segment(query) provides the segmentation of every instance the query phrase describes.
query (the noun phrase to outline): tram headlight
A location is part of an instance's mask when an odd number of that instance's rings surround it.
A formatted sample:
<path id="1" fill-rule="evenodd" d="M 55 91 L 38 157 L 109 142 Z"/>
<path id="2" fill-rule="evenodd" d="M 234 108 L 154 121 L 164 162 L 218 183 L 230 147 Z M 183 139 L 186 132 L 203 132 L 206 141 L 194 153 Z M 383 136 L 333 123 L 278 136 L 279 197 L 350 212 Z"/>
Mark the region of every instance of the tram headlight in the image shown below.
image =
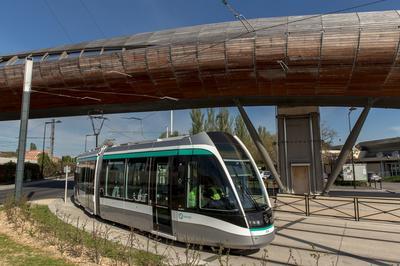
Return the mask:
<path id="1" fill-rule="evenodd" d="M 264 223 L 260 220 L 255 220 L 249 219 L 249 222 L 250 226 L 260 226 Z"/>

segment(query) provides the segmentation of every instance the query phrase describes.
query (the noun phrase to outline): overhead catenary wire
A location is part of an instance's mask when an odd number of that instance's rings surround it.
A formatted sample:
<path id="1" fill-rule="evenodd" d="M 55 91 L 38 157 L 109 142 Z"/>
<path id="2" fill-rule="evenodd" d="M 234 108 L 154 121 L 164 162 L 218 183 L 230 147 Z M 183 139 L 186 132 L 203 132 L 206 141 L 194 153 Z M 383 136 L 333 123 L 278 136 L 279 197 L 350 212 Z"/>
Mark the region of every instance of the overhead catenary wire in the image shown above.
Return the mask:
<path id="1" fill-rule="evenodd" d="M 205 47 L 190 54 L 183 55 L 175 59 L 175 62 L 181 60 L 185 59 L 194 55 L 200 54 L 200 53 L 213 48 L 219 45 L 224 44 L 232 40 L 244 37 L 251 34 L 255 34 L 257 32 L 271 29 L 296 23 L 301 22 L 308 20 L 322 17 L 326 15 L 345 12 L 348 11 L 365 7 L 381 3 L 388 1 L 389 0 L 375 0 L 368 2 L 341 9 L 330 11 L 323 13 L 302 18 L 296 20 L 288 21 L 283 23 L 279 23 L 274 25 L 257 28 L 250 32 L 246 31 L 225 39 L 225 40 L 215 42 L 206 47 Z M 168 62 L 169 63 L 159 65 L 160 68 L 164 67 L 172 63 Z"/>
<path id="2" fill-rule="evenodd" d="M 227 38 L 224 40 L 215 42 L 201 49 L 197 50 L 192 53 L 183 55 L 175 59 L 175 63 L 176 62 L 200 53 L 235 39 L 241 38 L 257 32 L 272 29 L 278 27 L 300 22 L 321 17 L 329 14 L 340 13 L 352 10 L 369 6 L 385 2 L 388 0 L 376 0 L 365 3 L 345 8 L 327 12 L 298 19 L 264 27 L 260 27 L 253 30 L 255 31 L 250 31 L 242 32 L 234 36 Z M 73 91 L 78 92 L 84 92 L 100 94 L 104 94 L 124 96 L 130 96 L 150 98 L 156 99 L 178 101 L 179 99 L 173 97 L 167 96 L 160 97 L 160 96 L 132 93 L 122 93 L 106 91 L 94 91 L 82 89 L 63 88 L 63 90 Z M 80 97 L 61 94 L 54 94 L 54 96 L 74 98 L 84 100 L 92 100 L 101 101 L 101 99 L 90 97 Z M 277 63 L 282 67 L 285 72 L 289 70 L 288 64 L 282 64 L 279 62 L 285 62 L 282 60 L 277 60 Z M 164 64 L 159 65 L 160 68 L 171 64 L 173 62 L 169 62 Z M 60 90 L 55 88 L 39 87 L 49 90 Z M 50 94 L 51 93 L 40 91 L 32 90 L 33 92 Z M 133 77 L 127 73 L 116 73 L 121 75 L 125 75 L 129 77 Z M 116 72 L 118 71 L 110 71 L 109 73 Z M 47 0 L 43 0 L 47 3 L 48 5 Z"/>
<path id="3" fill-rule="evenodd" d="M 61 22 L 61 21 L 58 17 L 54 10 L 53 10 L 51 6 L 47 0 L 43 0 L 48 9 L 56 21 L 67 38 L 71 43 L 73 42 L 71 37 L 70 35 L 64 26 Z"/>
<path id="4" fill-rule="evenodd" d="M 164 100 L 178 101 L 179 99 L 174 97 L 166 96 L 158 96 L 145 94 L 129 93 L 123 93 L 107 91 L 96 91 L 83 89 L 63 88 L 62 89 L 63 90 L 74 92 L 83 92 L 99 94 L 115 95 L 122 96 L 131 96 L 149 98 Z M 81 100 L 87 99 L 91 100 L 102 101 L 102 100 L 98 98 L 88 97 L 89 96 L 81 97 L 68 95 L 56 93 L 52 93 L 43 91 L 32 90 L 32 92 L 42 93 L 47 94 L 51 94 L 55 96 L 66 97 L 74 98 L 79 99 L 83 99 Z M 60 90 L 62 88 L 51 88 L 40 86 L 34 86 L 34 88 L 46 89 L 49 91 L 56 91 Z"/>
<path id="5" fill-rule="evenodd" d="M 50 95 L 54 96 L 70 98 L 82 100 L 91 100 L 101 102 L 102 100 L 100 99 L 86 96 L 82 97 L 75 96 L 62 94 L 58 93 L 44 92 L 46 91 L 31 90 L 31 92 L 37 93 Z"/>
<path id="6" fill-rule="evenodd" d="M 255 31 L 254 27 L 251 24 L 245 17 L 245 16 L 238 12 L 232 5 L 228 3 L 228 0 L 222 0 L 222 2 L 234 16 L 235 18 L 239 20 L 247 31 L 248 32 L 253 32 Z"/>
<path id="7" fill-rule="evenodd" d="M 95 25 L 97 29 L 105 39 L 106 37 L 106 36 L 104 32 L 101 28 L 99 24 L 97 22 L 94 16 L 88 7 L 84 2 L 84 0 L 79 0 L 80 3 L 86 11 L 91 19 Z"/>

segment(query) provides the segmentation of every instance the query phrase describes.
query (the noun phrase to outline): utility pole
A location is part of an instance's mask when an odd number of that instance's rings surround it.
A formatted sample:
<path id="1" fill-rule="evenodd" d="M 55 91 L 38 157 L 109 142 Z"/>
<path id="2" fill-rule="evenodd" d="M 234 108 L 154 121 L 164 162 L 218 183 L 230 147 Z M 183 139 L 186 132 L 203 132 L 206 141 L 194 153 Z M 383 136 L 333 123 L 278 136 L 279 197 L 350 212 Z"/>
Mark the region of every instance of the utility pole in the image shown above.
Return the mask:
<path id="1" fill-rule="evenodd" d="M 355 190 L 356 188 L 356 180 L 355 173 L 354 156 L 354 144 L 351 148 L 351 160 L 352 168 L 353 186 Z M 350 116 L 352 111 L 356 110 L 356 108 L 355 107 L 351 107 L 350 109 L 349 107 L 348 118 L 349 134 L 351 134 L 351 123 Z"/>
<path id="2" fill-rule="evenodd" d="M 63 121 L 53 119 L 50 121 L 46 121 L 44 125 L 44 131 L 42 148 L 42 152 L 41 171 L 41 178 L 44 178 L 44 167 L 45 149 L 46 130 L 48 124 L 50 124 L 52 125 L 51 130 L 52 130 L 51 134 L 51 138 L 50 155 L 49 154 L 51 160 L 53 158 L 54 146 L 54 137 L 55 125 L 56 123 L 60 123 Z"/>
<path id="3" fill-rule="evenodd" d="M 93 132 L 94 137 L 95 135 L 95 139 L 96 145 L 95 147 L 97 150 L 98 146 L 98 137 L 101 132 L 104 122 L 104 121 L 108 118 L 104 117 L 103 112 L 102 110 L 92 110 L 94 111 L 89 111 L 88 115 L 91 121 Z M 100 121 L 99 125 L 95 123 L 95 121 Z"/>
<path id="4" fill-rule="evenodd" d="M 27 57 L 25 61 L 25 68 L 24 77 L 23 92 L 21 108 L 20 129 L 19 135 L 18 152 L 18 157 L 16 170 L 15 189 L 15 200 L 18 201 L 21 199 L 22 193 L 22 188 L 24 173 L 24 166 L 26 146 L 27 132 L 29 116 L 30 103 L 31 83 L 32 79 L 33 61 L 31 57 Z"/>
<path id="5" fill-rule="evenodd" d="M 173 110 L 171 110 L 170 113 L 170 134 L 172 137 L 173 133 Z"/>
<path id="6" fill-rule="evenodd" d="M 54 155 L 54 142 L 55 126 L 55 119 L 53 118 L 51 122 L 51 129 L 50 146 L 50 159 L 52 159 Z"/>

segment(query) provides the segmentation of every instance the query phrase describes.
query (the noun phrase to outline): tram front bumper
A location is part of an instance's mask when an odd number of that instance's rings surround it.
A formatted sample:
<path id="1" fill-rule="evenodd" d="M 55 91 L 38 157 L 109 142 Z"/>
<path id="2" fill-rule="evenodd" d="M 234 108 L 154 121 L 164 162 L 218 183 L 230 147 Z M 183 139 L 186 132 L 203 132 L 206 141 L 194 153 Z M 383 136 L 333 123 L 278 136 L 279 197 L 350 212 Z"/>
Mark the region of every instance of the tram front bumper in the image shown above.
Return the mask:
<path id="1" fill-rule="evenodd" d="M 275 228 L 273 224 L 271 227 L 265 229 L 259 230 L 251 230 L 252 239 L 254 248 L 259 248 L 263 247 L 267 245 L 273 241 L 275 237 Z"/>

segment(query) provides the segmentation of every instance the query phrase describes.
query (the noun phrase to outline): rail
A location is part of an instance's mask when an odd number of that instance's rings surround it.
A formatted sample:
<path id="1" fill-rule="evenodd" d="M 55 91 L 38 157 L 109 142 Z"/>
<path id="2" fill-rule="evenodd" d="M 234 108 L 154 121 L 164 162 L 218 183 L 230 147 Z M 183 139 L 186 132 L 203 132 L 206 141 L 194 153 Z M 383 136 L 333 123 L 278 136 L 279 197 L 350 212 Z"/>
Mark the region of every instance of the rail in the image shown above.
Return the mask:
<path id="1" fill-rule="evenodd" d="M 273 209 L 277 211 L 294 213 L 309 216 L 324 216 L 348 219 L 352 219 L 356 221 L 365 220 L 384 221 L 400 223 L 400 198 L 380 198 L 358 197 L 332 197 L 307 195 L 277 194 L 276 196 L 272 196 L 273 202 Z"/>

